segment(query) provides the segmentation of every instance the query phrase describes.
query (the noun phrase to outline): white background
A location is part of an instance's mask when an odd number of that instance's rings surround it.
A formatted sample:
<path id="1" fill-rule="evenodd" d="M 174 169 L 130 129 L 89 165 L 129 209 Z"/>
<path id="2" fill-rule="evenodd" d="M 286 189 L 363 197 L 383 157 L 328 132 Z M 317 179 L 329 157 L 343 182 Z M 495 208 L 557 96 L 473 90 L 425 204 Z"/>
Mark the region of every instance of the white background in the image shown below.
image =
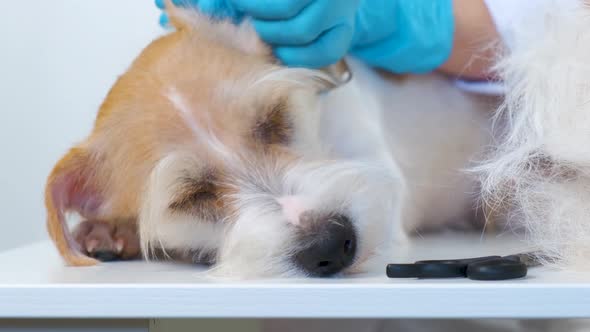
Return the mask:
<path id="1" fill-rule="evenodd" d="M 0 22 L 0 159 L 0 250 L 38 240 L 45 236 L 45 212 L 43 204 L 43 193 L 45 180 L 52 166 L 68 148 L 89 133 L 99 105 L 117 76 L 121 74 L 143 47 L 163 31 L 158 24 L 159 12 L 151 0 L 62 0 L 58 1 L 40 0 L 12 1 L 0 0 L 3 16 Z"/>

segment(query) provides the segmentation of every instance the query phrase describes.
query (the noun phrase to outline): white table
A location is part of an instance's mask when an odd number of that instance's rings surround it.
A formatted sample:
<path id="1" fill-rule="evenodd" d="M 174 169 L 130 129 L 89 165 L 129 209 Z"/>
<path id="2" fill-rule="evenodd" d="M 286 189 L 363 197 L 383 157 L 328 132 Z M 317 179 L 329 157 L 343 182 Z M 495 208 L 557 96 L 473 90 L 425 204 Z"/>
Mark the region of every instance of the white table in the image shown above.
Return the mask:
<path id="1" fill-rule="evenodd" d="M 307 279 L 232 281 L 211 280 L 203 276 L 201 267 L 168 263 L 120 262 L 85 268 L 65 267 L 49 242 L 43 242 L 0 253 L 0 318 L 194 318 L 217 317 L 250 318 L 262 317 L 355 318 L 480 318 L 485 317 L 508 318 L 559 318 L 590 317 L 590 274 L 550 270 L 545 268 L 531 269 L 527 278 L 520 280 L 493 282 L 480 282 L 463 279 L 425 280 L 391 280 L 384 277 L 384 269 L 377 274 L 335 279 Z M 401 249 L 391 261 L 408 262 L 420 259 L 458 258 L 491 254 L 509 254 L 526 248 L 512 237 L 440 236 L 435 238 L 418 239 L 409 248 Z"/>

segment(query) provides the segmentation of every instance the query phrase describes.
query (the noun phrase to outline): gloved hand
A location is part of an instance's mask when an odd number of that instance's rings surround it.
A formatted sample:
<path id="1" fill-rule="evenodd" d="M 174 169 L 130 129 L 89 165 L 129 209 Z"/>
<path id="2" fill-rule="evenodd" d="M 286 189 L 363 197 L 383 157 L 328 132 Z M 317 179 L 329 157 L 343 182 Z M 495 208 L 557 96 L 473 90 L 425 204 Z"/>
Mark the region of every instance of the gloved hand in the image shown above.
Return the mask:
<path id="1" fill-rule="evenodd" d="M 272 46 L 277 57 L 286 64 L 291 66 L 322 67 L 336 62 L 349 52 L 371 65 L 398 73 L 419 73 L 431 71 L 441 65 L 449 56 L 452 46 L 454 27 L 452 0 L 174 0 L 175 3 L 187 3 L 198 6 L 201 11 L 216 17 L 229 17 L 236 21 L 242 20 L 243 15 L 251 17 L 254 26 L 261 38 Z M 163 0 L 155 0 L 162 7 Z"/>
<path id="2" fill-rule="evenodd" d="M 354 56 L 373 66 L 378 67 L 396 73 L 424 73 L 429 72 L 437 68 L 447 60 L 451 53 L 453 44 L 454 27 L 453 0 L 362 0 L 361 5 L 357 13 L 355 29 L 355 35 L 350 53 Z"/>
<path id="3" fill-rule="evenodd" d="M 202 12 L 218 17 L 229 17 L 236 21 L 240 19 L 242 14 L 249 16 L 255 29 L 262 40 L 272 46 L 275 54 L 282 62 L 290 66 L 300 66 L 316 68 L 323 67 L 336 62 L 346 55 L 350 48 L 354 32 L 355 16 L 360 0 L 189 0 L 188 4 L 197 6 Z M 164 0 L 156 0 L 157 5 L 162 8 Z M 183 0 L 177 0 L 173 3 L 183 3 Z M 165 19 L 160 22 L 167 23 Z"/>

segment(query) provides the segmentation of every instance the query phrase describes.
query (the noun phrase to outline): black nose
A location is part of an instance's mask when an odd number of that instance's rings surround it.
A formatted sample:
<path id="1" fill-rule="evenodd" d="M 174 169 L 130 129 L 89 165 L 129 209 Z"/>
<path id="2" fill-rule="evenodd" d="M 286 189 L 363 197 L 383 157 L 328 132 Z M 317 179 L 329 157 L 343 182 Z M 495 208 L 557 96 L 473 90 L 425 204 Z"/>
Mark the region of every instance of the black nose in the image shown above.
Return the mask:
<path id="1" fill-rule="evenodd" d="M 308 216 L 302 221 L 302 225 L 299 231 L 298 241 L 304 248 L 297 252 L 294 257 L 296 264 L 311 276 L 320 277 L 324 277 L 332 275 L 341 271 L 353 263 L 356 252 L 357 241 L 354 227 L 348 217 L 341 215 L 334 215 L 326 217 Z"/>

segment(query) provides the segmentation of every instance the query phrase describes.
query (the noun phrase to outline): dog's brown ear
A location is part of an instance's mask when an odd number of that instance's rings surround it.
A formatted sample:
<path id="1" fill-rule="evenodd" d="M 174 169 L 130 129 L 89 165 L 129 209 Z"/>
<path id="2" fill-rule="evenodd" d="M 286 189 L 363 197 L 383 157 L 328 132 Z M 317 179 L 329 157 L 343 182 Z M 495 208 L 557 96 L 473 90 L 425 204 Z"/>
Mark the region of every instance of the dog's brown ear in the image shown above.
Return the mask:
<path id="1" fill-rule="evenodd" d="M 190 19 L 187 19 L 187 15 L 182 14 L 189 10 L 184 9 L 184 10 L 178 7 L 174 4 L 172 0 L 165 0 L 165 11 L 168 16 L 170 24 L 173 28 L 180 31 L 191 27 Z"/>
<path id="2" fill-rule="evenodd" d="M 56 164 L 48 179 L 45 194 L 45 201 L 47 212 L 47 226 L 49 234 L 61 255 L 69 265 L 78 266 L 96 265 L 98 261 L 82 254 L 70 233 L 66 223 L 65 214 L 69 212 L 76 212 L 85 217 L 89 218 L 96 216 L 103 202 L 101 195 L 100 185 L 96 178 L 98 173 L 99 162 L 93 159 L 86 149 L 79 147 L 74 147 Z"/>
<path id="3" fill-rule="evenodd" d="M 193 6 L 175 6 L 171 0 L 165 0 L 165 6 L 171 25 L 176 31 L 191 33 L 212 40 L 239 51 L 247 55 L 260 56 L 268 59 L 272 59 L 272 52 L 270 47 L 261 40 L 249 21 L 245 21 L 239 24 L 234 24 L 231 20 L 225 19 L 215 19 L 201 13 Z"/>

